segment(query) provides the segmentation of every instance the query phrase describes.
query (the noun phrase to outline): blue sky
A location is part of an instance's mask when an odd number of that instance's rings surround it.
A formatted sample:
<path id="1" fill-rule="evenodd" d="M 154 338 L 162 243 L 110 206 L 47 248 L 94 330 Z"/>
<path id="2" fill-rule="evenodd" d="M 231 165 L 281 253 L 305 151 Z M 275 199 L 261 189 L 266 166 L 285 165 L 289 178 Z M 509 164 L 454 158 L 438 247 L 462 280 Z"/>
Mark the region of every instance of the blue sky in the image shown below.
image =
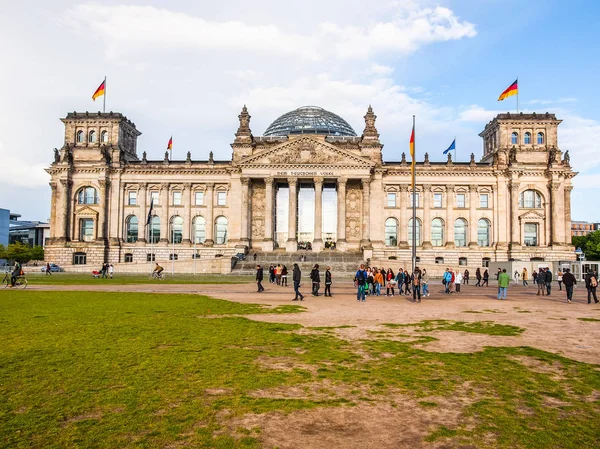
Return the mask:
<path id="1" fill-rule="evenodd" d="M 574 180 L 572 219 L 600 220 L 600 216 L 586 199 L 600 195 L 600 160 L 597 156 L 600 142 L 599 91 L 597 87 L 600 4 L 588 1 L 379 1 L 375 4 L 356 0 L 303 1 L 290 4 L 272 0 L 207 2 L 110 1 L 90 3 L 59 0 L 7 3 L 0 18 L 0 48 L 4 57 L 1 79 L 0 159 L 9 167 L 0 179 L 0 207 L 11 209 L 29 219 L 46 219 L 49 215 L 48 178 L 43 170 L 52 160 L 52 148 L 62 146 L 63 130 L 60 120 L 68 111 L 99 110 L 89 97 L 106 74 L 108 78 L 107 109 L 125 113 L 142 132 L 138 148 L 152 158 L 162 158 L 169 136 L 174 135 L 174 157 L 183 158 L 189 149 L 195 159 L 206 159 L 211 150 L 217 159 L 229 159 L 239 111 L 246 103 L 252 116 L 251 129 L 259 136 L 278 115 L 306 104 L 316 104 L 343 116 L 360 135 L 364 126 L 363 116 L 370 103 L 376 112 L 386 160 L 398 160 L 407 147 L 412 114 L 417 114 L 418 153 L 428 151 L 432 160 L 443 160 L 442 152 L 457 135 L 458 159 L 467 160 L 472 151 L 479 159 L 482 146 L 478 134 L 495 113 L 515 110 L 514 96 L 498 104 L 497 95 L 519 76 L 521 111 L 554 112 L 563 122 L 558 131 L 561 150 L 570 150 L 572 165 L 580 174 Z"/>

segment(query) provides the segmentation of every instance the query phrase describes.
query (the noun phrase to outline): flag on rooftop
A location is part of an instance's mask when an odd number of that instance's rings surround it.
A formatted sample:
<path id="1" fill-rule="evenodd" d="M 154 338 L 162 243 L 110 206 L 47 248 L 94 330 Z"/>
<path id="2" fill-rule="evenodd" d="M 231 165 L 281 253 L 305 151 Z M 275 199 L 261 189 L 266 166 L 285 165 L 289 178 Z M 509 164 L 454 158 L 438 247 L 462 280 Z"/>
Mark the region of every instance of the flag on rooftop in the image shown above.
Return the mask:
<path id="1" fill-rule="evenodd" d="M 172 145 L 173 141 L 172 136 L 170 138 L 167 146 L 167 150 L 172 150 Z"/>
<path id="2" fill-rule="evenodd" d="M 455 145 L 456 141 L 456 139 L 454 139 L 450 146 L 442 153 L 445 154 L 446 154 L 451 151 L 456 149 Z"/>
<path id="3" fill-rule="evenodd" d="M 511 96 L 519 94 L 518 93 L 518 78 L 515 82 L 510 85 L 507 89 L 503 91 L 501 95 L 499 96 L 498 101 L 501 101 Z"/>
<path id="4" fill-rule="evenodd" d="M 105 95 L 106 79 L 105 79 L 96 90 L 92 96 L 92 98 L 94 101 L 99 97 Z"/>

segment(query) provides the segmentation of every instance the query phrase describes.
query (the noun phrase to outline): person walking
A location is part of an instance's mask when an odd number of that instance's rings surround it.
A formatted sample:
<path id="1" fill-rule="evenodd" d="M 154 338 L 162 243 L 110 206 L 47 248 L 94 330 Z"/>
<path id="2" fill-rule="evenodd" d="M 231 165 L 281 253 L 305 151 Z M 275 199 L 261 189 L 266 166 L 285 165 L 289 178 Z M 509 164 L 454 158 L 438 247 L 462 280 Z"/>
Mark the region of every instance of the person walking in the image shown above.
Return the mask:
<path id="1" fill-rule="evenodd" d="M 498 270 L 496 274 L 497 281 L 499 281 L 499 277 L 502 272 L 502 269 L 500 268 L 498 268 Z"/>
<path id="2" fill-rule="evenodd" d="M 460 293 L 461 284 L 463 280 L 463 275 L 459 272 L 461 271 L 457 271 L 455 274 L 455 280 L 454 278 L 455 287 L 455 291 L 456 293 Z"/>
<path id="3" fill-rule="evenodd" d="M 388 268 L 386 275 L 386 296 L 392 296 L 393 297 L 395 292 L 394 291 L 395 286 L 396 282 L 395 280 L 395 276 L 391 268 Z M 391 291 L 391 295 L 390 294 L 390 289 Z"/>
<path id="4" fill-rule="evenodd" d="M 499 273 L 498 280 L 498 300 L 506 300 L 507 294 L 507 290 L 510 282 L 510 278 L 508 274 L 504 268 L 500 274 Z"/>
<path id="5" fill-rule="evenodd" d="M 513 274 L 514 285 L 516 286 L 517 285 L 520 283 L 520 274 L 518 270 L 515 270 Z"/>
<path id="6" fill-rule="evenodd" d="M 587 295 L 588 303 L 589 305 L 591 302 L 591 297 L 593 294 L 594 301 L 596 304 L 599 302 L 597 297 L 596 290 L 598 285 L 597 274 L 593 270 L 589 269 L 585 276 L 585 283 L 587 291 Z"/>
<path id="7" fill-rule="evenodd" d="M 368 268 L 367 271 L 367 281 L 366 294 L 370 296 L 374 294 L 374 276 L 372 268 Z"/>
<path id="8" fill-rule="evenodd" d="M 107 264 L 105 263 L 102 264 L 101 273 L 101 278 L 105 279 L 106 277 L 107 279 Z"/>
<path id="9" fill-rule="evenodd" d="M 544 277 L 547 294 L 548 295 L 552 294 L 551 293 L 552 281 L 553 276 L 552 271 L 548 268 L 545 269 Z"/>
<path id="10" fill-rule="evenodd" d="M 450 294 L 450 285 L 452 281 L 452 274 L 449 268 L 446 268 L 446 270 L 443 276 L 443 282 L 445 286 L 445 292 L 446 294 Z"/>
<path id="11" fill-rule="evenodd" d="M 477 282 L 475 286 L 477 287 L 481 287 L 481 285 L 482 277 L 480 268 L 477 268 L 476 271 L 476 276 Z"/>
<path id="12" fill-rule="evenodd" d="M 111 263 L 108 267 L 108 270 L 109 278 L 112 279 L 114 274 L 114 267 Z"/>
<path id="13" fill-rule="evenodd" d="M 415 269 L 411 277 L 412 290 L 413 294 L 413 302 L 421 302 L 421 273 L 418 267 L 415 267 Z"/>
<path id="14" fill-rule="evenodd" d="M 271 264 L 269 268 L 269 279 L 270 283 L 275 283 L 275 268 L 273 264 Z"/>
<path id="15" fill-rule="evenodd" d="M 533 284 L 536 285 L 537 283 L 538 272 L 535 270 L 533 270 L 532 274 Z"/>
<path id="16" fill-rule="evenodd" d="M 312 295 L 316 297 L 319 296 L 320 282 L 320 278 L 319 265 L 315 264 L 310 274 L 310 278 L 312 282 Z"/>
<path id="17" fill-rule="evenodd" d="M 559 286 L 559 290 L 562 291 L 563 275 L 563 273 L 561 269 L 559 269 L 556 274 L 557 280 Z"/>
<path id="18" fill-rule="evenodd" d="M 572 302 L 573 290 L 574 285 L 577 283 L 575 276 L 571 273 L 569 268 L 565 269 L 565 274 L 561 273 L 562 282 L 564 283 L 567 297 L 567 302 L 570 303 Z"/>
<path id="19" fill-rule="evenodd" d="M 540 296 L 540 292 L 542 297 L 545 296 L 546 291 L 545 286 L 545 275 L 542 268 L 540 268 L 536 278 L 538 289 L 537 296 Z"/>
<path id="20" fill-rule="evenodd" d="M 301 279 L 301 271 L 297 263 L 294 263 L 293 268 L 293 283 L 295 295 L 295 297 L 292 301 L 299 301 L 297 300 L 303 301 L 304 297 L 300 292 L 299 290 Z"/>
<path id="21" fill-rule="evenodd" d="M 366 284 L 366 279 L 367 275 L 366 273 L 364 264 L 361 264 L 357 272 L 356 272 L 354 280 L 357 288 L 357 302 L 363 301 L 364 303 L 366 300 L 365 288 Z"/>
<path id="22" fill-rule="evenodd" d="M 259 265 L 257 265 L 256 268 L 256 279 L 255 277 L 257 284 L 257 292 L 261 292 L 264 291 L 264 287 L 262 286 L 263 276 L 263 268 Z"/>
<path id="23" fill-rule="evenodd" d="M 281 264 L 279 264 L 275 267 L 274 271 L 275 273 L 276 285 L 281 285 L 282 269 L 282 268 Z"/>
<path id="24" fill-rule="evenodd" d="M 403 295 L 404 289 L 404 270 L 400 267 L 399 270 L 396 275 L 396 280 L 398 291 L 398 295 Z"/>
<path id="25" fill-rule="evenodd" d="M 331 267 L 327 265 L 325 275 L 325 289 L 324 296 L 328 296 L 331 297 L 331 289 L 332 279 L 331 270 L 330 272 Z"/>
<path id="26" fill-rule="evenodd" d="M 463 276 L 463 283 L 467 285 L 469 284 L 469 276 L 470 274 L 468 269 L 465 269 Z"/>
<path id="27" fill-rule="evenodd" d="M 528 272 L 526 267 L 524 267 L 522 273 L 521 277 L 522 279 L 522 283 L 523 287 L 527 287 L 528 285 Z"/>
<path id="28" fill-rule="evenodd" d="M 405 291 L 405 295 L 409 295 L 411 294 L 411 290 L 410 286 L 411 282 L 410 275 L 407 270 L 404 270 L 403 275 L 404 285 Z"/>
<path id="29" fill-rule="evenodd" d="M 286 265 L 284 265 L 282 266 L 281 275 L 281 286 L 283 286 L 287 287 L 288 285 L 287 279 L 288 277 L 288 270 Z"/>
<path id="30" fill-rule="evenodd" d="M 49 263 L 47 263 L 45 273 L 47 274 L 45 275 L 49 275 L 53 274 L 51 272 L 51 268 Z"/>
<path id="31" fill-rule="evenodd" d="M 381 295 L 381 287 L 384 283 L 384 281 L 383 270 L 377 270 L 376 268 L 374 276 L 374 293 L 377 297 Z"/>
<path id="32" fill-rule="evenodd" d="M 484 285 L 488 287 L 489 287 L 489 273 L 487 269 L 484 272 L 483 277 L 483 281 L 482 286 Z"/>
<path id="33" fill-rule="evenodd" d="M 421 279 L 422 293 L 424 297 L 428 297 L 430 296 L 428 288 L 429 278 L 428 273 L 427 275 L 427 270 L 424 268 L 421 272 Z"/>

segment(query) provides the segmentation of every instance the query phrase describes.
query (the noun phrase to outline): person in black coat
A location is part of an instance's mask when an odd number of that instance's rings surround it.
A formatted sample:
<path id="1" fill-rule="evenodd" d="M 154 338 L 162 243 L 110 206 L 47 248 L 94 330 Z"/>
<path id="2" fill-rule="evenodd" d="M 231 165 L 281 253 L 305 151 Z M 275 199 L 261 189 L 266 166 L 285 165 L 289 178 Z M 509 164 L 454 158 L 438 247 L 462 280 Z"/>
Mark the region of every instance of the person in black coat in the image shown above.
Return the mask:
<path id="1" fill-rule="evenodd" d="M 256 280 L 258 289 L 257 292 L 260 292 L 264 291 L 264 287 L 262 286 L 263 276 L 263 269 L 260 265 L 256 265 Z"/>
<path id="2" fill-rule="evenodd" d="M 598 285 L 597 274 L 590 269 L 585 276 L 585 284 L 587 291 L 588 304 L 592 303 L 591 302 L 591 296 L 593 295 L 594 300 L 596 304 L 599 302 L 596 293 L 596 289 Z M 564 281 L 564 276 L 563 279 Z"/>
<path id="3" fill-rule="evenodd" d="M 319 296 L 318 292 L 320 288 L 320 280 L 319 265 L 315 264 L 310 274 L 310 276 L 312 283 L 312 295 L 315 296 Z"/>
<path id="4" fill-rule="evenodd" d="M 570 303 L 572 302 L 573 291 L 573 287 L 576 283 L 576 279 L 574 275 L 570 273 L 570 269 L 566 268 L 564 273 L 562 277 L 562 282 L 564 283 L 567 296 L 567 302 Z"/>
<path id="5" fill-rule="evenodd" d="M 325 289 L 324 296 L 328 296 L 331 297 L 331 287 L 332 279 L 329 265 L 326 269 L 325 276 Z"/>
<path id="6" fill-rule="evenodd" d="M 293 268 L 293 283 L 295 294 L 296 295 L 293 301 L 297 301 L 298 300 L 303 301 L 304 297 L 299 291 L 300 284 L 301 280 L 301 271 L 297 263 L 294 263 Z"/>
<path id="7" fill-rule="evenodd" d="M 544 275 L 545 284 L 547 293 L 547 295 L 550 295 L 551 293 L 552 280 L 553 276 L 551 270 L 548 268 L 546 268 Z"/>

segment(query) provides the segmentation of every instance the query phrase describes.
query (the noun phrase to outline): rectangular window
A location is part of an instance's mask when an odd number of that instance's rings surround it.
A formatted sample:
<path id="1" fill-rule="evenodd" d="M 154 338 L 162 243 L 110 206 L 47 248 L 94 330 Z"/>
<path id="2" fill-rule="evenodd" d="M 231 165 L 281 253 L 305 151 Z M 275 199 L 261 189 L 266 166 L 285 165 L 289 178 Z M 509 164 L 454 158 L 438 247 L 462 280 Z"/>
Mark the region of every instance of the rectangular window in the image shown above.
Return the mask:
<path id="1" fill-rule="evenodd" d="M 79 253 L 74 253 L 73 258 L 73 265 L 86 265 L 86 253 L 77 252 Z"/>
<path id="2" fill-rule="evenodd" d="M 488 268 L 490 265 L 491 258 L 482 258 L 482 267 Z"/>
<path id="3" fill-rule="evenodd" d="M 204 192 L 195 192 L 195 205 L 203 205 L 204 201 Z"/>
<path id="4" fill-rule="evenodd" d="M 133 254 L 129 253 L 126 253 L 124 256 L 124 262 L 127 263 L 132 263 L 133 261 Z"/>
<path id="5" fill-rule="evenodd" d="M 389 192 L 387 195 L 387 207 L 390 207 L 395 208 L 396 206 L 396 193 L 392 192 Z"/>
<path id="6" fill-rule="evenodd" d="M 135 191 L 129 191 L 128 194 L 128 205 L 132 205 L 132 206 L 137 204 L 137 192 Z"/>
<path id="7" fill-rule="evenodd" d="M 154 262 L 155 260 L 155 254 L 153 253 L 148 253 L 147 256 L 147 262 Z"/>
<path id="8" fill-rule="evenodd" d="M 93 237 L 94 225 L 94 219 L 80 219 L 80 240 L 85 241 L 92 241 L 94 236 Z"/>
<path id="9" fill-rule="evenodd" d="M 489 206 L 488 199 L 488 194 L 480 194 L 480 208 L 488 208 Z"/>
<path id="10" fill-rule="evenodd" d="M 225 206 L 226 204 L 226 192 L 217 192 L 217 206 Z"/>
<path id="11" fill-rule="evenodd" d="M 466 206 L 466 199 L 465 194 L 457 194 L 456 199 L 457 204 L 456 205 L 457 208 L 465 208 Z"/>
<path id="12" fill-rule="evenodd" d="M 420 207 L 419 204 L 419 194 L 418 192 L 413 195 L 413 192 L 409 192 L 410 202 L 410 206 L 412 209 L 413 205 L 413 197 L 415 201 L 415 207 Z"/>
<path id="13" fill-rule="evenodd" d="M 538 246 L 538 225 L 535 223 L 524 223 L 524 242 L 525 246 Z"/>
<path id="14" fill-rule="evenodd" d="M 178 254 L 173 254 L 172 252 L 169 256 L 169 260 L 178 260 Z"/>
<path id="15" fill-rule="evenodd" d="M 155 205 L 158 205 L 159 203 L 159 192 L 157 191 L 151 191 L 150 194 L 151 198 L 151 202 Z"/>
<path id="16" fill-rule="evenodd" d="M 178 206 L 181 205 L 182 201 L 182 192 L 176 192 L 178 191 L 174 192 L 173 193 L 173 204 L 174 206 Z"/>
<path id="17" fill-rule="evenodd" d="M 442 200 L 443 198 L 441 193 L 434 193 L 433 200 L 433 207 L 436 208 L 442 208 Z"/>

